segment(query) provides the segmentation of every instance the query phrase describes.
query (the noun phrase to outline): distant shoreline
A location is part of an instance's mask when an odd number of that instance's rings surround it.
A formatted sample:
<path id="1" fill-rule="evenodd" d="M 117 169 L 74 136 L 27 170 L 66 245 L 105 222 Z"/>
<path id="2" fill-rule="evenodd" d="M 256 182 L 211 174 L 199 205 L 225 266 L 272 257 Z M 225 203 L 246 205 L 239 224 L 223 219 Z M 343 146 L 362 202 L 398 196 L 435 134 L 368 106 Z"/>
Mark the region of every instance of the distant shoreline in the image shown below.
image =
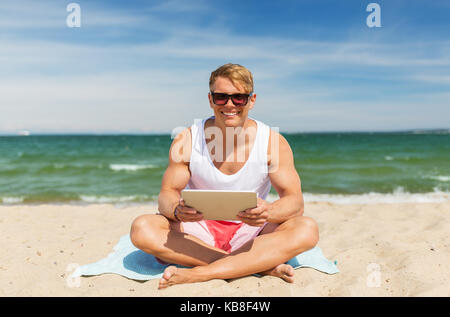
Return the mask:
<path id="1" fill-rule="evenodd" d="M 20 130 L 16 132 L 0 132 L 0 137 L 10 137 L 15 136 L 15 137 L 38 136 L 170 136 L 172 132 L 145 132 L 147 133 L 135 132 L 94 132 L 39 132 L 33 133 L 31 130 L 27 135 L 19 134 Z M 396 134 L 450 134 L 450 128 L 426 129 L 421 129 L 387 130 L 368 130 L 354 131 L 350 130 L 336 131 L 299 131 L 295 132 L 291 131 L 279 131 L 283 134 L 293 135 L 300 134 L 387 134 L 391 133 Z"/>

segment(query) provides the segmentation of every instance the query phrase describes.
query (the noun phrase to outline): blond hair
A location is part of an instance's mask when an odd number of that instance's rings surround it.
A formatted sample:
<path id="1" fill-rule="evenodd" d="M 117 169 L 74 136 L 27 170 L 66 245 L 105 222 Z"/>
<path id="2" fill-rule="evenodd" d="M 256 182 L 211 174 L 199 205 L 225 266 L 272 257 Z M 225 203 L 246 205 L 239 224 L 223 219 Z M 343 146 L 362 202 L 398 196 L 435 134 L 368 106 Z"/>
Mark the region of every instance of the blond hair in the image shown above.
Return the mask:
<path id="1" fill-rule="evenodd" d="M 211 91 L 215 82 L 218 77 L 224 77 L 230 79 L 234 86 L 239 88 L 243 88 L 245 91 L 245 93 L 253 93 L 253 78 L 251 73 L 248 69 L 243 66 L 236 64 L 229 63 L 221 66 L 211 73 L 209 85 Z"/>

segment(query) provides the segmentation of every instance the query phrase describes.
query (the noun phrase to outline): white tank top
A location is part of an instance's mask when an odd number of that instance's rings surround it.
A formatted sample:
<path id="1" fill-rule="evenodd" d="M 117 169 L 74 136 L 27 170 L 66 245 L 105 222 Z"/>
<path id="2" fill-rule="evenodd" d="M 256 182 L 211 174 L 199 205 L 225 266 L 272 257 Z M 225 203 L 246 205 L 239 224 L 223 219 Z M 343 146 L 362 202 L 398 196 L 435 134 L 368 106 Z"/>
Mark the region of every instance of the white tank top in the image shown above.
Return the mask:
<path id="1" fill-rule="evenodd" d="M 207 145 L 205 140 L 204 125 L 209 118 L 196 121 L 191 127 L 192 145 L 189 169 L 190 167 L 191 177 L 186 188 L 194 189 L 223 190 L 236 190 L 255 191 L 261 199 L 265 199 L 270 191 L 271 185 L 268 173 L 267 158 L 268 145 L 270 133 L 270 128 L 263 123 L 253 119 L 257 124 L 256 138 L 248 158 L 244 165 L 239 171 L 234 174 L 228 175 L 220 171 L 214 164 L 209 153 Z"/>

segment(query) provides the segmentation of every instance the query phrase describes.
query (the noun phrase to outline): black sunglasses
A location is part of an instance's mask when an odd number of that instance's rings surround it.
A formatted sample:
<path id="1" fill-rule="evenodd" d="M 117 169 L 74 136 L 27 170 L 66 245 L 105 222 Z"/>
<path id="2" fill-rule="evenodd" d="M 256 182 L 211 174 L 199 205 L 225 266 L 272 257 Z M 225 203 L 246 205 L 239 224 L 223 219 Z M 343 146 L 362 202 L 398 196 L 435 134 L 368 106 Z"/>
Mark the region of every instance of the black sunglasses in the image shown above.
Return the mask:
<path id="1" fill-rule="evenodd" d="M 252 95 L 250 94 L 234 94 L 218 93 L 210 92 L 212 97 L 213 103 L 220 106 L 225 105 L 227 104 L 229 99 L 231 98 L 232 102 L 235 106 L 245 106 L 248 102 L 248 98 Z"/>

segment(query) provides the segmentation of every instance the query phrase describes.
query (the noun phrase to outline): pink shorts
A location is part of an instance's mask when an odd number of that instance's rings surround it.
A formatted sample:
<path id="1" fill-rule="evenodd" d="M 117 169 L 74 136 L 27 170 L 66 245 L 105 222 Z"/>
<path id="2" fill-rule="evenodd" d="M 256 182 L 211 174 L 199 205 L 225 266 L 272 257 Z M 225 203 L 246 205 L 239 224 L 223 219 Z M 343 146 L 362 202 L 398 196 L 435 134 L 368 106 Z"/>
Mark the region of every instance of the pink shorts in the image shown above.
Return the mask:
<path id="1" fill-rule="evenodd" d="M 204 220 L 197 222 L 182 222 L 184 234 L 185 233 L 192 235 L 198 238 L 209 245 L 220 248 L 228 252 L 232 252 L 238 249 L 247 242 L 256 238 L 263 229 L 267 223 L 260 227 L 251 226 L 241 222 L 236 223 L 225 221 Z"/>
<path id="2" fill-rule="evenodd" d="M 267 223 L 266 223 L 260 227 L 251 226 L 241 222 L 237 223 L 226 221 L 203 220 L 198 222 L 182 222 L 183 232 L 189 234 L 198 238 L 209 245 L 220 248 L 230 253 L 238 249 L 247 242 L 256 238 L 263 229 Z M 160 264 L 167 265 L 170 263 L 168 263 L 156 257 L 156 259 Z"/>

